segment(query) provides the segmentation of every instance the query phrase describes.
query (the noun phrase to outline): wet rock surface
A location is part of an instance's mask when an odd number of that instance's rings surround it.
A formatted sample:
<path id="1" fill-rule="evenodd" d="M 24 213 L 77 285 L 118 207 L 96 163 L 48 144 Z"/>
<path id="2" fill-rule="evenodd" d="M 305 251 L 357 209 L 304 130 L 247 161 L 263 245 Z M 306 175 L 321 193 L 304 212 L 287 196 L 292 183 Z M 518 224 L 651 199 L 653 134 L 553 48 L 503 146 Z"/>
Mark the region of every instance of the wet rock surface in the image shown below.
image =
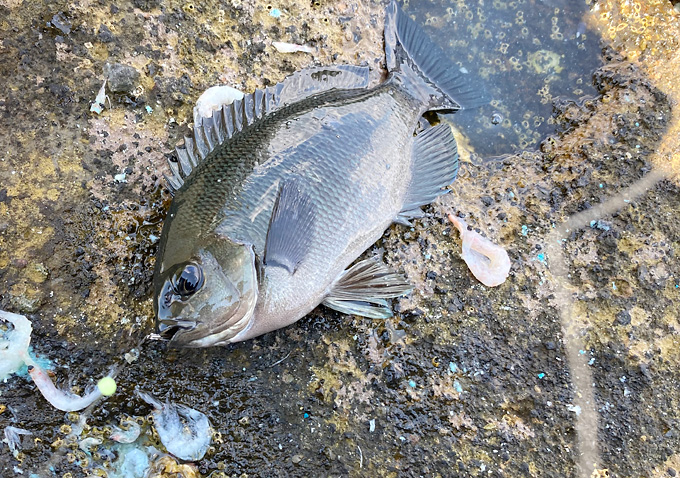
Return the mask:
<path id="1" fill-rule="evenodd" d="M 21 437 L 20 454 L 0 453 L 2 475 L 81 476 L 112 465 L 122 452 L 110 438 L 111 428 L 127 418 L 139 417 L 146 443 L 163 449 L 147 417 L 152 408 L 134 396 L 135 388 L 206 413 L 214 430 L 212 445 L 199 463 L 181 465 L 167 456 L 152 456 L 152 470 L 159 476 L 383 476 L 579 476 L 574 387 L 556 293 L 557 283 L 547 251 L 547 234 L 573 214 L 596 207 L 660 166 L 659 150 L 675 148 L 667 163 L 678 162 L 677 149 L 667 138 L 676 120 L 676 95 L 646 67 L 654 61 L 677 62 L 677 53 L 659 40 L 660 33 L 679 28 L 670 2 L 651 2 L 649 17 L 665 24 L 643 36 L 653 48 L 638 53 L 625 28 L 603 55 L 604 65 L 592 75 L 598 96 L 582 101 L 554 101 L 559 133 L 542 141 L 539 149 L 483 163 L 473 161 L 460 140 L 464 168 L 449 194 L 411 228 L 393 226 L 367 254 L 380 254 L 415 285 L 415 293 L 396 304 L 397 316 L 385 321 L 348 317 L 320 307 L 293 326 L 241 344 L 208 350 L 173 350 L 158 342 L 139 343 L 152 330 L 151 285 L 155 249 L 169 196 L 162 183 L 166 157 L 187 129 L 195 99 L 208 87 L 223 82 L 246 91 L 275 82 L 305 65 L 334 63 L 369 64 L 375 81 L 381 76 L 383 4 L 279 4 L 137 1 L 109 5 L 37 4 L 32 7 L 0 1 L 0 75 L 8 86 L 0 94 L 0 114 L 5 125 L 0 134 L 0 309 L 27 314 L 33 325 L 34 353 L 51 361 L 59 384 L 80 393 L 119 363 L 117 394 L 81 414 L 59 412 L 48 405 L 25 375 L 15 376 L 1 386 L 0 427 L 16 426 L 35 434 Z M 680 468 L 680 319 L 679 206 L 677 182 L 670 175 L 641 197 L 622 198 L 619 210 L 571 232 L 563 243 L 574 322 L 593 378 L 600 469 L 612 476 L 673 476 Z M 509 280 L 492 290 L 476 282 L 459 256 L 461 240 L 443 211 L 462 213 L 469 225 L 507 248 L 513 264 Z M 112 107 L 95 116 L 88 111 L 103 81 L 105 63 L 127 65 L 140 73 L 137 86 L 111 98 Z M 315 55 L 276 53 L 271 41 L 285 41 L 316 46 Z M 599 2 L 609 19 L 636 13 L 616 10 L 616 2 Z M 85 453 L 77 443 L 87 436 L 102 439 Z"/>

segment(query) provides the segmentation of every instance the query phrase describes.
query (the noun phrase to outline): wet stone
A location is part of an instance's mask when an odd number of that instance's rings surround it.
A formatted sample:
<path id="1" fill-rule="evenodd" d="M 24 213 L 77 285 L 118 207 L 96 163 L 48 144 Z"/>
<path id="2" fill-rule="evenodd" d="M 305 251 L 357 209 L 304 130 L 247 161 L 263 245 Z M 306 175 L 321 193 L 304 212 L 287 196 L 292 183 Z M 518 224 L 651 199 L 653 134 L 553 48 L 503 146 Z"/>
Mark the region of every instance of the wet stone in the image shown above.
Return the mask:
<path id="1" fill-rule="evenodd" d="M 110 91 L 120 93 L 131 93 L 134 89 L 138 82 L 141 74 L 134 68 L 130 66 L 117 63 L 111 64 L 107 63 L 104 68 L 104 74 L 108 80 L 108 87 Z"/>
<path id="2" fill-rule="evenodd" d="M 494 202 L 493 198 L 491 196 L 485 195 L 486 196 L 482 196 L 480 199 L 484 205 L 484 206 L 488 207 L 492 205 Z"/>
<path id="3" fill-rule="evenodd" d="M 114 40 L 114 36 L 110 29 L 105 25 L 101 24 L 99 28 L 98 34 L 98 38 L 101 42 L 106 43 L 110 42 Z"/>
<path id="4" fill-rule="evenodd" d="M 71 31 L 71 23 L 66 17 L 63 12 L 59 12 L 53 16 L 50 23 L 53 27 L 57 29 L 67 36 Z"/>
<path id="5" fill-rule="evenodd" d="M 629 325 L 631 322 L 631 318 L 630 314 L 626 311 L 625 310 L 620 312 L 616 315 L 615 323 L 618 325 L 623 325 L 621 326 Z"/>

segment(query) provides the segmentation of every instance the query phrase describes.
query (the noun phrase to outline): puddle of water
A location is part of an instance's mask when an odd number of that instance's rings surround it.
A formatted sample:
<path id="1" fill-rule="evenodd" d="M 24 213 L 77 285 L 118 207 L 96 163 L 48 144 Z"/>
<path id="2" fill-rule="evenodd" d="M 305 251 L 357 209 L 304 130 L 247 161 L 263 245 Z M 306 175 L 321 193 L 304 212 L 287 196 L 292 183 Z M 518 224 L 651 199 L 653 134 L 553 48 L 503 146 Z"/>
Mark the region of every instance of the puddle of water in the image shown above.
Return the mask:
<path id="1" fill-rule="evenodd" d="M 412 0 L 405 5 L 406 10 L 451 57 L 456 64 L 484 83 L 492 99 L 491 103 L 478 109 L 459 111 L 452 120 L 468 137 L 471 145 L 482 160 L 526 149 L 536 149 L 543 139 L 556 132 L 556 126 L 552 118 L 554 100 L 580 101 L 597 96 L 597 92 L 592 83 L 592 72 L 602 64 L 598 35 L 587 29 L 583 17 L 589 8 L 590 0 L 538 0 L 492 1 L 450 0 L 438 1 Z"/>

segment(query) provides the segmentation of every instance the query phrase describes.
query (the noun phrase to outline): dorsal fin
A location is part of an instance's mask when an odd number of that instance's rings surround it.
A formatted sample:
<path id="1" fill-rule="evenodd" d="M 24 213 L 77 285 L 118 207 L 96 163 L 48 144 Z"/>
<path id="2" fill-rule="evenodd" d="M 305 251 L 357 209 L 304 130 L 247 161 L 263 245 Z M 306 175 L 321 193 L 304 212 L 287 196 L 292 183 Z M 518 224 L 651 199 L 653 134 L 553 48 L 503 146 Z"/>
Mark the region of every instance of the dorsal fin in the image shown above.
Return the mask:
<path id="1" fill-rule="evenodd" d="M 245 94 L 242 100 L 235 100 L 229 104 L 225 104 L 214 112 L 212 117 L 199 117 L 194 127 L 192 136 L 184 138 L 184 144 L 176 148 L 177 159 L 170 159 L 169 163 L 172 175 L 165 177 L 172 194 L 183 185 L 185 179 L 191 172 L 212 150 L 255 121 L 282 107 L 319 93 L 333 89 L 352 89 L 367 88 L 369 68 L 341 64 L 340 66 L 307 68 L 293 74 L 274 86 L 256 90 L 252 93 Z"/>

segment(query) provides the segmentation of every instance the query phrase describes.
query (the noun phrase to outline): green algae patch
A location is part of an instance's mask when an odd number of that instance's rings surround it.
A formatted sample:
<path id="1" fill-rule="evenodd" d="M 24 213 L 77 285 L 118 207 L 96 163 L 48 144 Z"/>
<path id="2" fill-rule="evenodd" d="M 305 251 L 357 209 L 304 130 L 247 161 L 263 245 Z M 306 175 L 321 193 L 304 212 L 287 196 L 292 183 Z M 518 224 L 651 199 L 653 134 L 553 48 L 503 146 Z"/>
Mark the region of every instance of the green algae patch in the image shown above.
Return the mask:
<path id="1" fill-rule="evenodd" d="M 554 52 L 546 50 L 539 50 L 527 55 L 527 61 L 526 65 L 530 68 L 533 69 L 536 74 L 544 75 L 550 73 L 560 74 L 565 67 L 560 66 L 560 55 Z"/>

